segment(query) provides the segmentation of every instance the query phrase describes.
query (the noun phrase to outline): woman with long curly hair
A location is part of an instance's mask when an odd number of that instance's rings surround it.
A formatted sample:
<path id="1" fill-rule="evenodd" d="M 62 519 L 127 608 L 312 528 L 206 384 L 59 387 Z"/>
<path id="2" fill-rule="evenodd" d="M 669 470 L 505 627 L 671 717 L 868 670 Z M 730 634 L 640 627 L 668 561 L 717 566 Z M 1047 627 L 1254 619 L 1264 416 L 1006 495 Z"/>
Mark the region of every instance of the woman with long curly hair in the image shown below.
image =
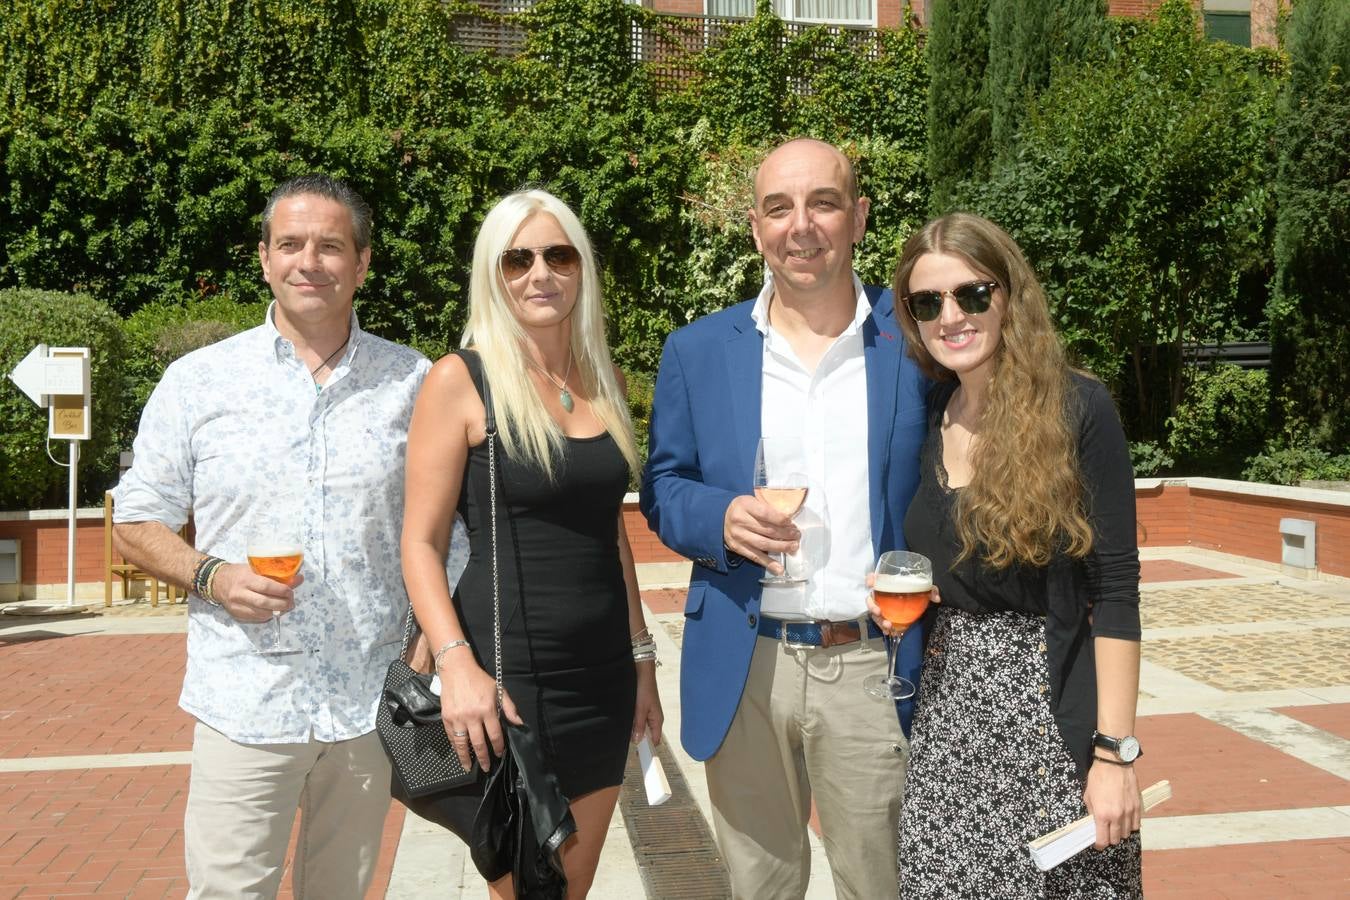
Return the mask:
<path id="1" fill-rule="evenodd" d="M 930 395 L 930 427 L 922 458 L 921 484 L 904 520 L 908 547 L 931 558 L 940 605 L 933 607 L 899 830 L 900 897 L 1135 897 L 1141 894 L 1139 829 L 1142 799 L 1132 764 L 1140 750 L 1134 731 L 1139 663 L 1138 564 L 1132 467 L 1114 402 L 1099 382 L 1069 366 L 1051 322 L 1046 296 L 1016 243 L 1000 227 L 978 216 L 956 213 L 932 220 L 906 242 L 893 279 L 898 318 L 918 365 L 937 383 Z M 1096 822 L 1096 846 L 1043 874 L 1034 866 L 1024 844 L 1090 812 Z"/>

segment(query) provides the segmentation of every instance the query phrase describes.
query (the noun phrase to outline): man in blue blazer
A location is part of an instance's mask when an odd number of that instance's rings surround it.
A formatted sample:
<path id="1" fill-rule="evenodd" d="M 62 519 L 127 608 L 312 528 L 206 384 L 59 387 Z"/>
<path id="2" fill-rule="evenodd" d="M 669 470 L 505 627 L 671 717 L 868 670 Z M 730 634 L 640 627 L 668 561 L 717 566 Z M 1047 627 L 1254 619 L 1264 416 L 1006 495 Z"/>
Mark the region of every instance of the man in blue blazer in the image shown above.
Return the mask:
<path id="1" fill-rule="evenodd" d="M 686 606 L 681 681 L 682 743 L 694 758 L 704 760 L 718 838 L 737 898 L 803 897 L 809 880 L 808 815 L 813 797 L 839 898 L 896 895 L 895 831 L 904 777 L 911 700 L 894 708 L 863 693 L 864 677 L 886 672 L 886 656 L 879 631 L 867 615 L 865 577 L 881 551 L 905 548 L 901 522 L 918 481 L 918 457 L 924 436 L 926 382 L 906 353 L 889 291 L 863 287 L 852 270 L 853 246 L 864 237 L 868 208 L 848 159 L 824 142 L 795 138 L 768 154 L 756 173 L 751 228 L 768 272 L 759 297 L 699 320 L 669 336 L 656 383 L 641 508 L 662 542 L 694 561 Z M 794 518 L 753 496 L 756 449 L 761 436 L 788 438 L 809 488 L 804 509 Z M 897 668 L 913 682 L 918 678 L 923 629 L 915 625 L 903 637 Z M 790 552 L 804 582 L 790 587 L 761 586 L 762 576 L 784 572 L 775 554 Z"/>

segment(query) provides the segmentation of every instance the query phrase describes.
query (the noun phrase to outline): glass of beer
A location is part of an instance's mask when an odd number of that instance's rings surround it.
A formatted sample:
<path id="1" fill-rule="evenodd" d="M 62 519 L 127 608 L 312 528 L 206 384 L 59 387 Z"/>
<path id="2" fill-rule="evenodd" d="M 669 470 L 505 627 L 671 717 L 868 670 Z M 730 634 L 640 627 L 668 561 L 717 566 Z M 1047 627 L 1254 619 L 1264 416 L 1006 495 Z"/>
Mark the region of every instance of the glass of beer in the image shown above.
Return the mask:
<path id="1" fill-rule="evenodd" d="M 304 552 L 298 529 L 286 522 L 264 517 L 255 524 L 249 536 L 246 551 L 250 568 L 256 573 L 283 584 L 289 584 L 302 567 Z M 266 655 L 282 655 L 302 652 L 299 647 L 291 646 L 283 638 L 279 612 L 273 612 L 273 640 L 271 646 L 264 647 L 260 652 Z"/>
<path id="2" fill-rule="evenodd" d="M 883 616 L 899 629 L 900 633 L 887 639 L 887 675 L 872 675 L 863 680 L 864 690 L 870 695 L 880 699 L 899 700 L 912 697 L 916 691 L 914 683 L 895 674 L 895 653 L 905 630 L 924 615 L 930 601 L 932 585 L 932 566 L 930 560 L 919 554 L 906 551 L 890 551 L 882 554 L 875 567 L 875 578 L 872 590 L 874 599 Z"/>
<path id="3" fill-rule="evenodd" d="M 755 461 L 754 493 L 757 498 L 789 517 L 794 517 L 802 508 L 808 493 L 808 477 L 798 470 L 805 462 L 803 443 L 795 438 L 780 438 L 766 437 L 760 439 Z M 806 579 L 789 575 L 786 553 L 779 553 L 779 560 L 783 568 L 781 576 L 766 572 L 759 582 L 767 586 L 788 586 L 803 583 Z"/>

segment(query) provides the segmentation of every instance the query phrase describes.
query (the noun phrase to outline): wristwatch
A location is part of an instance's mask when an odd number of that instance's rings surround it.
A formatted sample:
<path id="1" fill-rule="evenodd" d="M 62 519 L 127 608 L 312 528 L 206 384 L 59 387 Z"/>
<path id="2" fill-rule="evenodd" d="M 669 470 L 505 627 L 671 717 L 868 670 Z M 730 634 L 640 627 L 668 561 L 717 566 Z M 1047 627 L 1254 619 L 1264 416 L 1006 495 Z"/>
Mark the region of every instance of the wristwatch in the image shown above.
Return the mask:
<path id="1" fill-rule="evenodd" d="M 1094 731 L 1092 739 L 1092 746 L 1113 752 L 1123 763 L 1132 763 L 1143 754 L 1138 739 L 1132 735 L 1121 738 L 1117 738 Z"/>

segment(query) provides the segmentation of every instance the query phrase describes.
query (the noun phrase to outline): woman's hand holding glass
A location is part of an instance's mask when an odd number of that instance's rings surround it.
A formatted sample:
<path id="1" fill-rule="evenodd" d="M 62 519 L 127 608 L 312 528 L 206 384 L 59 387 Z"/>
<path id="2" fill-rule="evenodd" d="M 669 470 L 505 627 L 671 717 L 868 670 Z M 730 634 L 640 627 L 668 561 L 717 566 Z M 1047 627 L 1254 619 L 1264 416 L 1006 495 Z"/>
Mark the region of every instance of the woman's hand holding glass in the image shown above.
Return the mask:
<path id="1" fill-rule="evenodd" d="M 914 696 L 916 688 L 912 682 L 894 674 L 896 649 L 905 631 L 923 616 L 933 595 L 931 562 L 924 556 L 906 551 L 890 551 L 882 554 L 868 582 L 871 589 L 868 606 L 879 626 L 887 635 L 887 674 L 867 676 L 862 685 L 869 695 L 883 699 L 899 700 Z"/>
<path id="2" fill-rule="evenodd" d="M 477 664 L 469 647 L 463 646 L 450 649 L 444 654 L 437 669 L 441 691 L 441 714 L 444 727 L 465 769 L 469 769 L 475 758 L 484 771 L 490 771 L 492 759 L 501 757 L 507 748 L 497 709 L 497 687 L 494 678 Z M 513 724 L 524 724 L 509 694 L 503 689 L 501 700 L 502 714 Z"/>

